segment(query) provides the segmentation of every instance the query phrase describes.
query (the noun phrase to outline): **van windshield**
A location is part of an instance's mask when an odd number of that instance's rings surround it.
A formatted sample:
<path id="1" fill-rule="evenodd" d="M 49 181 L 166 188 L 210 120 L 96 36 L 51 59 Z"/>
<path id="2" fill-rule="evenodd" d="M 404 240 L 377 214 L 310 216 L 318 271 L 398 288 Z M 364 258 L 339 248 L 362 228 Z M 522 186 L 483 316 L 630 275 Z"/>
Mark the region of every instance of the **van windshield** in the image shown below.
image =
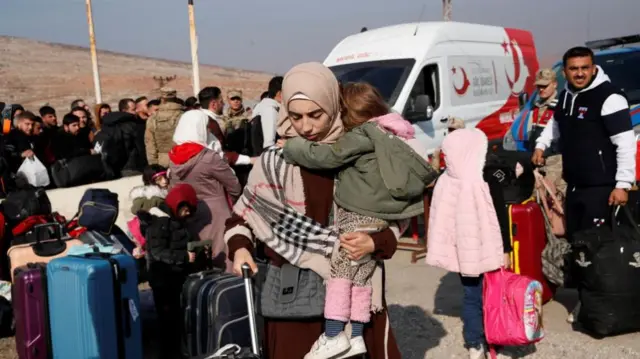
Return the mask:
<path id="1" fill-rule="evenodd" d="M 612 84 L 621 89 L 627 96 L 629 104 L 636 104 L 640 103 L 640 51 L 634 51 L 632 52 L 618 53 L 614 54 L 595 56 L 595 62 L 602 67 L 605 73 L 610 77 Z"/>
<path id="2" fill-rule="evenodd" d="M 344 84 L 350 82 L 366 82 L 372 85 L 378 89 L 385 100 L 390 106 L 394 105 L 415 63 L 414 59 L 402 59 L 398 60 L 392 60 L 365 62 L 334 66 L 330 67 L 340 83 Z"/>

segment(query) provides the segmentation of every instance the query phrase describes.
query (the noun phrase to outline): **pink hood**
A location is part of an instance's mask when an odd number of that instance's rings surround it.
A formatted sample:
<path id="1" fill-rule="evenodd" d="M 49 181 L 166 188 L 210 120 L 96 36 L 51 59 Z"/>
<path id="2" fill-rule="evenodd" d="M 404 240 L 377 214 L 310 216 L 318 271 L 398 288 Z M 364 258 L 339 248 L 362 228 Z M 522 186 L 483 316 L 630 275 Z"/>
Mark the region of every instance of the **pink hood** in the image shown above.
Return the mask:
<path id="1" fill-rule="evenodd" d="M 412 124 L 406 120 L 400 115 L 396 113 L 389 113 L 389 114 L 371 119 L 370 121 L 375 123 L 384 130 L 395 135 L 401 139 L 427 162 L 429 162 L 429 157 L 426 149 L 419 141 L 415 139 L 415 130 Z"/>
<path id="2" fill-rule="evenodd" d="M 446 170 L 436 182 L 431 206 L 428 231 L 428 248 L 426 260 L 427 264 L 435 266 L 467 276 L 476 276 L 500 268 L 503 263 L 503 249 L 501 233 L 488 185 L 483 179 L 483 170 L 488 144 L 487 136 L 479 129 L 461 129 L 447 135 L 443 142 L 442 148 L 447 164 Z"/>
<path id="3" fill-rule="evenodd" d="M 406 120 L 400 115 L 396 113 L 389 113 L 389 114 L 371 119 L 370 121 L 376 123 L 385 130 L 392 133 L 397 136 L 404 139 L 411 139 L 415 138 L 415 131 L 411 123 Z"/>

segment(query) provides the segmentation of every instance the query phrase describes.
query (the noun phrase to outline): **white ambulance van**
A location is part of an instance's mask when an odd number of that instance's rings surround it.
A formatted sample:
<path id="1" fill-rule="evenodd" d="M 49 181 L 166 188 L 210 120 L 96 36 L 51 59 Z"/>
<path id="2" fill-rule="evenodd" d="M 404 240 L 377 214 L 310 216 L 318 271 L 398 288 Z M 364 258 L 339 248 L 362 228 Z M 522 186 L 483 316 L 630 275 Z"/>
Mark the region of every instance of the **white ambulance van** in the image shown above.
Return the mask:
<path id="1" fill-rule="evenodd" d="M 449 116 L 459 117 L 465 121 L 467 127 L 474 126 L 484 130 L 492 144 L 501 144 L 503 136 L 519 110 L 534 89 L 534 79 L 538 64 L 533 38 L 530 32 L 522 30 L 457 22 L 424 22 L 391 26 L 362 32 L 349 36 L 336 45 L 324 62 L 336 75 L 342 83 L 361 81 L 367 82 L 377 87 L 392 108 L 414 124 L 416 136 L 431 152 L 440 145 L 447 131 L 446 123 Z"/>

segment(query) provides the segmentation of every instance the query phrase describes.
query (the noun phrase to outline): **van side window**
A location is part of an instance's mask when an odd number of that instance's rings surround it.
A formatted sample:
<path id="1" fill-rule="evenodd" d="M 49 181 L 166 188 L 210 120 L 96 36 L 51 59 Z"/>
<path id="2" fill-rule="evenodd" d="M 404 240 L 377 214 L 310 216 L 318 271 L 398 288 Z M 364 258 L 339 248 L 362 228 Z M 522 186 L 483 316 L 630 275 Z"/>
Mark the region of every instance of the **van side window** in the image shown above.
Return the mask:
<path id="1" fill-rule="evenodd" d="M 431 104 L 435 110 L 439 108 L 441 102 L 440 95 L 440 83 L 438 67 L 435 63 L 424 67 L 420 73 L 412 89 L 403 112 L 404 117 L 411 122 L 425 121 L 428 120 L 424 111 L 416 111 L 415 105 L 417 98 L 421 95 L 427 95 L 431 101 Z"/>

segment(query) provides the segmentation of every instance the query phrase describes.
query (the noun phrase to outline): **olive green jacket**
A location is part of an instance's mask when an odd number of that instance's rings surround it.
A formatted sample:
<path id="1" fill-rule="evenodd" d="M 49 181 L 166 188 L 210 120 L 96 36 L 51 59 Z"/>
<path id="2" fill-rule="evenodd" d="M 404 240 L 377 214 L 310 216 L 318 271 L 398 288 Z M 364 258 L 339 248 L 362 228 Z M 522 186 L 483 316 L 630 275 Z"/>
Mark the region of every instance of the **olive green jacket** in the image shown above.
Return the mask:
<path id="1" fill-rule="evenodd" d="M 345 209 L 359 214 L 387 220 L 398 220 L 411 218 L 424 213 L 423 193 L 426 186 L 435 180 L 437 173 L 425 160 L 400 138 L 382 130 L 376 124 L 368 122 L 346 133 L 335 143 L 331 145 L 312 142 L 299 137 L 287 140 L 284 150 L 284 156 L 287 161 L 309 169 L 331 169 L 342 168 L 339 174 L 335 192 L 335 200 L 338 205 Z"/>

